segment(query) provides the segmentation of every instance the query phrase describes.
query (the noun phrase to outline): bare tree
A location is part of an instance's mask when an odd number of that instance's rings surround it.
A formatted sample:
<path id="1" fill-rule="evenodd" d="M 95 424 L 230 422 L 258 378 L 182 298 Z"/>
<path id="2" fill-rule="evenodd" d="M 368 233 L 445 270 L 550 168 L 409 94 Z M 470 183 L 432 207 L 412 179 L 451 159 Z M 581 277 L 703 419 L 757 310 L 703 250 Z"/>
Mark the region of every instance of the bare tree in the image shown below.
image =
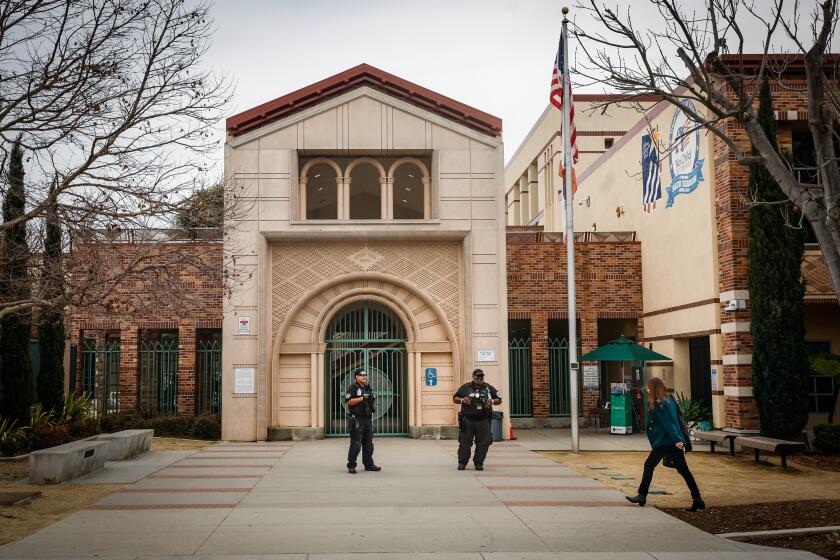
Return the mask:
<path id="1" fill-rule="evenodd" d="M 829 52 L 838 18 L 838 0 L 820 1 L 809 14 L 797 0 L 785 7 L 784 0 L 754 3 L 748 0 L 707 0 L 702 4 L 672 0 L 647 0 L 658 10 L 661 17 L 640 27 L 633 21 L 631 7 L 621 13 L 596 0 L 590 0 L 577 6 L 596 20 L 593 26 L 573 26 L 573 32 L 582 45 L 583 61 L 575 71 L 589 80 L 610 83 L 622 96 L 622 102 L 631 102 L 643 95 L 657 94 L 669 103 L 680 107 L 694 125 L 686 134 L 703 129 L 720 138 L 740 163 L 762 162 L 798 212 L 808 220 L 821 247 L 836 293 L 840 298 L 840 171 L 838 145 L 840 130 L 840 98 L 836 73 L 840 57 Z M 807 86 L 808 125 L 814 142 L 817 171 L 813 180 L 797 176 L 788 160 L 777 152 L 756 119 L 758 89 L 766 75 L 772 80 L 796 64 L 804 70 Z M 731 120 L 741 124 L 757 154 L 727 132 L 724 122 Z M 763 46 L 758 57 L 745 52 L 746 45 L 758 33 Z M 796 45 L 793 52 L 770 52 L 780 42 Z M 680 102 L 689 99 L 700 105 L 693 110 Z M 809 18 L 806 30 L 801 28 L 801 17 Z"/>
<path id="2" fill-rule="evenodd" d="M 35 259 L 40 259 L 44 215 L 53 206 L 65 235 L 65 250 L 71 241 L 111 240 L 128 235 L 137 246 L 134 256 L 100 266 L 86 253 L 83 259 L 70 259 L 59 273 L 73 276 L 57 294 L 41 281 L 29 298 L 0 301 L 0 316 L 30 308 L 84 305 L 101 297 L 102 286 L 154 267 L 161 251 L 155 247 L 167 242 L 167 254 L 179 247 L 170 243 L 172 236 L 134 235 L 140 230 L 166 228 L 180 215 L 189 214 L 195 192 L 210 182 L 207 177 L 212 157 L 219 155 L 221 140 L 212 128 L 223 118 L 232 90 L 230 82 L 203 64 L 213 30 L 209 4 L 203 0 L 10 0 L 0 3 L 0 164 L 5 170 L 12 143 L 19 138 L 25 154 L 27 210 L 15 220 L 0 225 L 0 235 L 13 225 L 26 222 Z M 9 190 L 5 174 L 0 174 L 0 198 Z"/>

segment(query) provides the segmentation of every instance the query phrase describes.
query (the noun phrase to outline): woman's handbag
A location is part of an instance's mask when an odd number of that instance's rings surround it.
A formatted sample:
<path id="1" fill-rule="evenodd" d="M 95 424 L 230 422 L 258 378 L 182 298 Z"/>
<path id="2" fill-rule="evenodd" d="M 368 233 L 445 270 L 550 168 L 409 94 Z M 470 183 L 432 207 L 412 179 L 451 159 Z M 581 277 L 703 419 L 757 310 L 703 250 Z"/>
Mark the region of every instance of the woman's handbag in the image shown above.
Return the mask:
<path id="1" fill-rule="evenodd" d="M 688 426 L 681 411 L 677 402 L 671 396 L 671 399 L 675 406 L 678 423 L 683 436 L 684 444 L 683 452 L 688 452 L 692 451 L 692 445 Z M 663 466 L 670 468 L 676 468 L 676 464 L 672 456 L 666 456 L 663 460 Z"/>

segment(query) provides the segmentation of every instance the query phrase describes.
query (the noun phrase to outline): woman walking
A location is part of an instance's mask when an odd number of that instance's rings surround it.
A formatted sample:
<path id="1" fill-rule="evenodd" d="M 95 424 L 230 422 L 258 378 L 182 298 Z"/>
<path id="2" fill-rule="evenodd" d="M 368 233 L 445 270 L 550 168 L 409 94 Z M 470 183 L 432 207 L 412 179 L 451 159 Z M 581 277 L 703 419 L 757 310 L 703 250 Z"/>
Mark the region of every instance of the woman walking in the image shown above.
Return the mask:
<path id="1" fill-rule="evenodd" d="M 694 478 L 688 467 L 684 453 L 685 443 L 674 400 L 668 397 L 664 383 L 660 378 L 652 377 L 645 385 L 649 408 L 646 426 L 646 432 L 652 449 L 644 465 L 644 474 L 636 496 L 627 496 L 626 500 L 644 507 L 655 467 L 666 457 L 672 461 L 677 471 L 683 478 L 691 494 L 693 501 L 691 507 L 684 510 L 693 512 L 705 510 L 705 506 Z"/>

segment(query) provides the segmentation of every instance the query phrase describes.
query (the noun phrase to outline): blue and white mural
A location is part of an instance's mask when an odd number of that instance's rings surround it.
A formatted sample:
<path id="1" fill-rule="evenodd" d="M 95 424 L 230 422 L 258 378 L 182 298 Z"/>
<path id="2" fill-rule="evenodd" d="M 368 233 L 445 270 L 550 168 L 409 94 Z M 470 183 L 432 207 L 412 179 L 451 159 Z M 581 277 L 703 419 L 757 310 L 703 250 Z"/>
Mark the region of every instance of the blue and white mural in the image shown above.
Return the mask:
<path id="1" fill-rule="evenodd" d="M 673 118 L 670 131 L 669 142 L 671 149 L 669 160 L 671 175 L 671 185 L 665 188 L 668 196 L 666 208 L 672 207 L 677 196 L 693 192 L 704 178 L 702 174 L 703 159 L 700 159 L 700 134 L 699 129 L 688 132 L 696 125 L 689 118 L 685 111 L 676 108 Z M 695 106 L 691 100 L 686 99 L 681 101 L 681 105 L 694 112 Z"/>

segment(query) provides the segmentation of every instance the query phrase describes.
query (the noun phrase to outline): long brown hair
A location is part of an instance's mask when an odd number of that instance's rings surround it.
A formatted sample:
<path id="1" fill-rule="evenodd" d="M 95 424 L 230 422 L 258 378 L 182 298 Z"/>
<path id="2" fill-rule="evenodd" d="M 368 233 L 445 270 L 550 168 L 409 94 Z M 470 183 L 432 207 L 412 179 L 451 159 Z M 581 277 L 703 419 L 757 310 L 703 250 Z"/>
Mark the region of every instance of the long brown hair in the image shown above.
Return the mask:
<path id="1" fill-rule="evenodd" d="M 651 377 L 646 383 L 646 387 L 649 392 L 648 405 L 650 409 L 653 409 L 655 405 L 662 403 L 667 397 L 667 391 L 664 382 L 659 377 Z"/>

